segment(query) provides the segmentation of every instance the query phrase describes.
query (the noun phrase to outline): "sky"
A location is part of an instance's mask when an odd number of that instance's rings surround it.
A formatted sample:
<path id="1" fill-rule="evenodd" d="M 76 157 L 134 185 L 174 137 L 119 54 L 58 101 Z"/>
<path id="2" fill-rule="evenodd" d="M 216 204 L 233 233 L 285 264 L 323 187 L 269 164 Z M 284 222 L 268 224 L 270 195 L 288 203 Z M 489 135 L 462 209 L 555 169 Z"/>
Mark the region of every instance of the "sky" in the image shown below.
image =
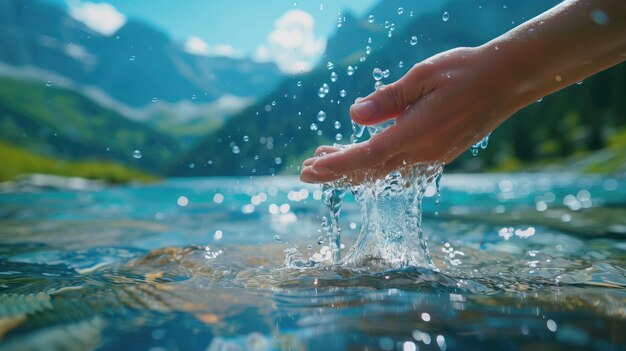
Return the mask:
<path id="1" fill-rule="evenodd" d="M 179 0 L 44 0 L 65 6 L 72 16 L 105 35 L 111 35 L 130 18 L 139 20 L 151 24 L 167 33 L 175 40 L 179 42 L 191 53 L 202 55 L 223 55 L 237 57 L 250 57 L 259 61 L 275 61 L 281 70 L 287 73 L 295 73 L 312 69 L 324 52 L 326 40 L 337 28 L 338 12 L 346 9 L 359 16 L 364 15 L 378 0 Z"/>

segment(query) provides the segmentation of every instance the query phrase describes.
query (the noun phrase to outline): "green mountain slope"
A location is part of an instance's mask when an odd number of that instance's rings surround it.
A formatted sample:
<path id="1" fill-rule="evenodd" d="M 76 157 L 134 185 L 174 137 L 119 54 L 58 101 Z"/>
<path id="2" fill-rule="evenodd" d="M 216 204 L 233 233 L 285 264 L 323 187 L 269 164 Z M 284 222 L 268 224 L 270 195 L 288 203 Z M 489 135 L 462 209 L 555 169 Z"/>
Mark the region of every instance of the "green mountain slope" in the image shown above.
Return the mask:
<path id="1" fill-rule="evenodd" d="M 158 174 L 163 170 L 165 164 L 175 156 L 178 151 L 178 142 L 165 134 L 156 131 L 140 123 L 132 121 L 114 111 L 105 109 L 78 93 L 36 82 L 24 81 L 0 77 L 0 139 L 21 147 L 31 152 L 53 158 L 72 160 L 88 160 L 111 161 Z M 141 157 L 136 157 L 135 150 L 139 150 Z"/>
<path id="2" fill-rule="evenodd" d="M 156 179 L 152 176 L 111 162 L 79 161 L 70 161 L 60 160 L 34 154 L 22 148 L 11 145 L 0 141 L 0 159 L 2 159 L 4 164 L 0 171 L 0 182 L 5 181 L 12 180 L 23 174 L 38 173 L 51 174 L 65 176 L 76 176 L 91 179 L 99 179 L 114 183 L 121 183 L 131 181 L 150 181 Z"/>

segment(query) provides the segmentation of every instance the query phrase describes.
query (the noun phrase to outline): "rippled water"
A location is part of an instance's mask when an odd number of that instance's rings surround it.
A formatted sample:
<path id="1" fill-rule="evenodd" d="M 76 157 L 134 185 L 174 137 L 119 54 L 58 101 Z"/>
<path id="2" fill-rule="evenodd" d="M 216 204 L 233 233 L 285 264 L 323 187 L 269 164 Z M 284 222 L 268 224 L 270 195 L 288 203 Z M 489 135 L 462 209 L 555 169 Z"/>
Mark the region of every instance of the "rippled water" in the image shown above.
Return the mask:
<path id="1" fill-rule="evenodd" d="M 316 268 L 285 266 L 286 262 L 329 254 L 328 240 L 319 244 L 321 217 L 326 215 L 321 189 L 288 177 L 242 179 L 226 178 L 172 180 L 153 185 L 86 189 L 82 191 L 46 190 L 30 187 L 0 195 L 0 350 L 79 349 L 178 350 L 513 350 L 574 349 L 623 350 L 626 344 L 626 254 L 626 180 L 622 177 L 602 177 L 561 174 L 503 175 L 443 175 L 439 205 L 433 188 L 425 190 L 422 228 L 435 268 L 393 268 L 323 265 Z M 354 244 L 361 226 L 360 210 L 350 194 L 346 196 L 339 221 L 344 252 Z"/>

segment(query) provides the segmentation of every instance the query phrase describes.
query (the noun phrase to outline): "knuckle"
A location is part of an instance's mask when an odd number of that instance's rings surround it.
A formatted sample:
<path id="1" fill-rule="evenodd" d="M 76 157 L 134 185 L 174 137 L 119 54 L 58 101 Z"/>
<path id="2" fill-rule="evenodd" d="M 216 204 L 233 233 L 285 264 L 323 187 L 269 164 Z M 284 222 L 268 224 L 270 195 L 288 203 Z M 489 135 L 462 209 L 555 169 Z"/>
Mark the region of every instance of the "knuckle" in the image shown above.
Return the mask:
<path id="1" fill-rule="evenodd" d="M 388 86 L 385 90 L 387 95 L 386 97 L 392 105 L 395 112 L 398 113 L 402 112 L 407 106 L 408 104 L 402 83 L 396 82 Z"/>

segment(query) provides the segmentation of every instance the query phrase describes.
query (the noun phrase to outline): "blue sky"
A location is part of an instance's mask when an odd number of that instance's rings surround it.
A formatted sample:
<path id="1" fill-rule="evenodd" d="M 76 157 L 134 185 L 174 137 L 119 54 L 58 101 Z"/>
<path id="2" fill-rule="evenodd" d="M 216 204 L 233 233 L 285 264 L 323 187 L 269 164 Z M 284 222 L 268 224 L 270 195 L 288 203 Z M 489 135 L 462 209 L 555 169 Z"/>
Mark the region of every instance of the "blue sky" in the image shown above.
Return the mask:
<path id="1" fill-rule="evenodd" d="M 378 0 L 269 0 L 265 1 L 239 0 L 92 0 L 45 0 L 68 7 L 75 17 L 102 27 L 105 32 L 116 28 L 116 24 L 121 25 L 126 18 L 140 19 L 166 31 L 171 37 L 187 46 L 189 50 L 200 54 L 217 55 L 247 56 L 268 61 L 276 61 L 283 71 L 309 70 L 323 52 L 326 39 L 337 29 L 338 11 L 347 9 L 358 15 L 364 15 Z M 289 57 L 290 52 L 297 53 L 296 57 Z M 287 36 L 296 42 L 284 41 Z"/>

